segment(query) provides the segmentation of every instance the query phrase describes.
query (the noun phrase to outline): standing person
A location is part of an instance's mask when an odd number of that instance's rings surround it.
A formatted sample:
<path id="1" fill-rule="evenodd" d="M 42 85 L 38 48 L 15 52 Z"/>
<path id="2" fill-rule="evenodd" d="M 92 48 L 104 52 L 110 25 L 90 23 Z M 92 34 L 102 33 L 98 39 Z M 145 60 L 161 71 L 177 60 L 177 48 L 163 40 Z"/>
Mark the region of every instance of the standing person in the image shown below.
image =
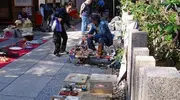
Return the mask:
<path id="1" fill-rule="evenodd" d="M 81 6 L 80 12 L 80 16 L 82 20 L 81 29 L 82 34 L 85 34 L 85 31 L 87 31 L 87 27 L 89 23 L 89 17 L 91 13 L 91 9 L 90 5 L 92 2 L 92 0 L 86 0 Z"/>
<path id="2" fill-rule="evenodd" d="M 36 11 L 35 18 L 36 18 L 35 21 L 36 24 L 35 25 L 37 29 L 40 29 L 42 23 L 42 19 L 43 19 L 41 14 L 40 11 Z"/>
<path id="3" fill-rule="evenodd" d="M 66 31 L 64 27 L 64 23 L 65 24 L 70 28 L 75 29 L 75 27 L 71 25 L 69 21 L 69 17 L 68 13 L 72 10 L 73 4 L 71 3 L 67 3 L 64 8 L 59 9 L 55 12 L 54 17 L 55 15 L 55 21 L 57 21 L 57 23 L 55 29 L 53 30 L 54 32 L 53 37 L 53 41 L 55 45 L 55 48 L 54 53 L 56 56 L 60 56 L 59 52 L 60 53 L 66 53 L 66 48 L 68 37 Z M 62 44 L 61 42 L 61 38 L 63 39 Z"/>
<path id="4" fill-rule="evenodd" d="M 46 16 L 45 11 L 46 13 L 45 4 L 41 3 L 43 4 L 40 4 L 40 11 L 42 18 L 42 20 L 41 27 L 40 27 L 42 32 L 45 32 L 47 29 L 47 24 L 45 20 Z"/>
<path id="5" fill-rule="evenodd" d="M 104 6 L 105 8 L 105 4 L 104 0 L 99 0 L 98 3 L 98 12 L 102 17 L 103 15 L 103 13 L 105 9 Z"/>
<path id="6" fill-rule="evenodd" d="M 43 19 L 44 19 L 45 6 L 45 4 L 40 4 L 40 12 Z"/>
<path id="7" fill-rule="evenodd" d="M 26 10 L 27 9 L 23 8 L 22 9 L 18 14 L 17 16 L 18 20 L 24 21 L 27 17 L 28 19 L 28 16 L 26 12 Z"/>

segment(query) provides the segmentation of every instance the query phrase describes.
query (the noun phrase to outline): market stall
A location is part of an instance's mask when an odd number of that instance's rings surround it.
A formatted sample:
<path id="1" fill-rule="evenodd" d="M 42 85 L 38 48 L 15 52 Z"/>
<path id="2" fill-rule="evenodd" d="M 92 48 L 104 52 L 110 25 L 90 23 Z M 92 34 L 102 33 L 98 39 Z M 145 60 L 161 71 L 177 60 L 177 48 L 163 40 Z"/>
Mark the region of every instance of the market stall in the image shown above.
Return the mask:
<path id="1" fill-rule="evenodd" d="M 36 48 L 40 46 L 42 44 L 46 42 L 47 42 L 47 40 L 41 39 L 39 40 L 34 40 L 30 41 L 22 40 L 16 43 L 5 47 L 0 49 L 0 68 L 6 67 L 5 66 L 19 58 L 24 55 Z"/>
<path id="2" fill-rule="evenodd" d="M 117 76 L 115 75 L 96 74 L 88 75 L 86 74 L 72 73 L 65 78 L 64 83 L 65 81 L 65 86 L 60 90 L 59 95 L 54 96 L 53 95 L 52 100 L 86 100 L 108 100 L 112 98 L 113 90 L 113 84 L 116 84 L 117 78 Z"/>

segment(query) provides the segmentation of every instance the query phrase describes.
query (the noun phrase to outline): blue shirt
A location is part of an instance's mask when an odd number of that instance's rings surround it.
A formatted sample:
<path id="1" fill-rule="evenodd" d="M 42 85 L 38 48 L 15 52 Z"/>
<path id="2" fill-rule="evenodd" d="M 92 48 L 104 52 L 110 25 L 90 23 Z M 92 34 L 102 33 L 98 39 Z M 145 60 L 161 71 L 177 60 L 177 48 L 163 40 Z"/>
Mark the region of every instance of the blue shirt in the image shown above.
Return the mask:
<path id="1" fill-rule="evenodd" d="M 94 38 L 96 42 L 99 38 L 103 38 L 105 43 L 107 46 L 111 46 L 113 43 L 113 36 L 110 30 L 106 21 L 101 21 L 98 26 L 95 26 L 95 24 L 91 24 L 91 27 L 89 32 L 87 33 L 90 34 L 95 34 L 94 37 Z"/>
<path id="2" fill-rule="evenodd" d="M 111 33 L 108 26 L 106 21 L 101 21 L 99 25 L 97 26 L 99 27 L 94 26 L 96 25 L 92 23 L 91 25 L 90 32 L 89 30 L 88 34 L 94 34 L 95 33 L 99 35 L 103 35 L 110 34 Z"/>

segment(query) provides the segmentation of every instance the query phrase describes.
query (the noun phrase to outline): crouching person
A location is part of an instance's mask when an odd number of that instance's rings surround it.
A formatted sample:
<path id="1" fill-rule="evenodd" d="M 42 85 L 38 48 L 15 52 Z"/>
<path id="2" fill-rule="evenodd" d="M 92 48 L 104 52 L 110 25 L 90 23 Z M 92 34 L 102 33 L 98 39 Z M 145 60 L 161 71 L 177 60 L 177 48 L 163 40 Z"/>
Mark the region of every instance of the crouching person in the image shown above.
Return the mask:
<path id="1" fill-rule="evenodd" d="M 102 21 L 100 18 L 100 15 L 96 14 L 92 14 L 91 19 L 92 22 L 90 30 L 88 33 L 88 38 L 87 40 L 89 49 L 91 49 L 95 51 L 96 51 L 95 45 L 94 44 L 94 40 L 97 44 L 98 42 L 97 56 L 98 58 L 102 56 L 104 47 L 104 45 L 109 46 L 113 45 L 113 34 L 111 33 L 106 21 Z"/>

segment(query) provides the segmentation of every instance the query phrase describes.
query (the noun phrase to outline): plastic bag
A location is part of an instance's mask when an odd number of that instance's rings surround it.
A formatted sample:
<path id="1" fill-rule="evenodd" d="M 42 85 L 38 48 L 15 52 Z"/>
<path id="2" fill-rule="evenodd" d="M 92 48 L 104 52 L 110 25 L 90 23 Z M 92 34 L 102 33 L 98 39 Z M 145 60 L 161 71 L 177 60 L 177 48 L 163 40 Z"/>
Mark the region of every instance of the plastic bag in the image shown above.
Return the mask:
<path id="1" fill-rule="evenodd" d="M 56 27 L 57 24 L 56 21 L 55 19 L 52 25 L 52 31 L 54 31 Z"/>

